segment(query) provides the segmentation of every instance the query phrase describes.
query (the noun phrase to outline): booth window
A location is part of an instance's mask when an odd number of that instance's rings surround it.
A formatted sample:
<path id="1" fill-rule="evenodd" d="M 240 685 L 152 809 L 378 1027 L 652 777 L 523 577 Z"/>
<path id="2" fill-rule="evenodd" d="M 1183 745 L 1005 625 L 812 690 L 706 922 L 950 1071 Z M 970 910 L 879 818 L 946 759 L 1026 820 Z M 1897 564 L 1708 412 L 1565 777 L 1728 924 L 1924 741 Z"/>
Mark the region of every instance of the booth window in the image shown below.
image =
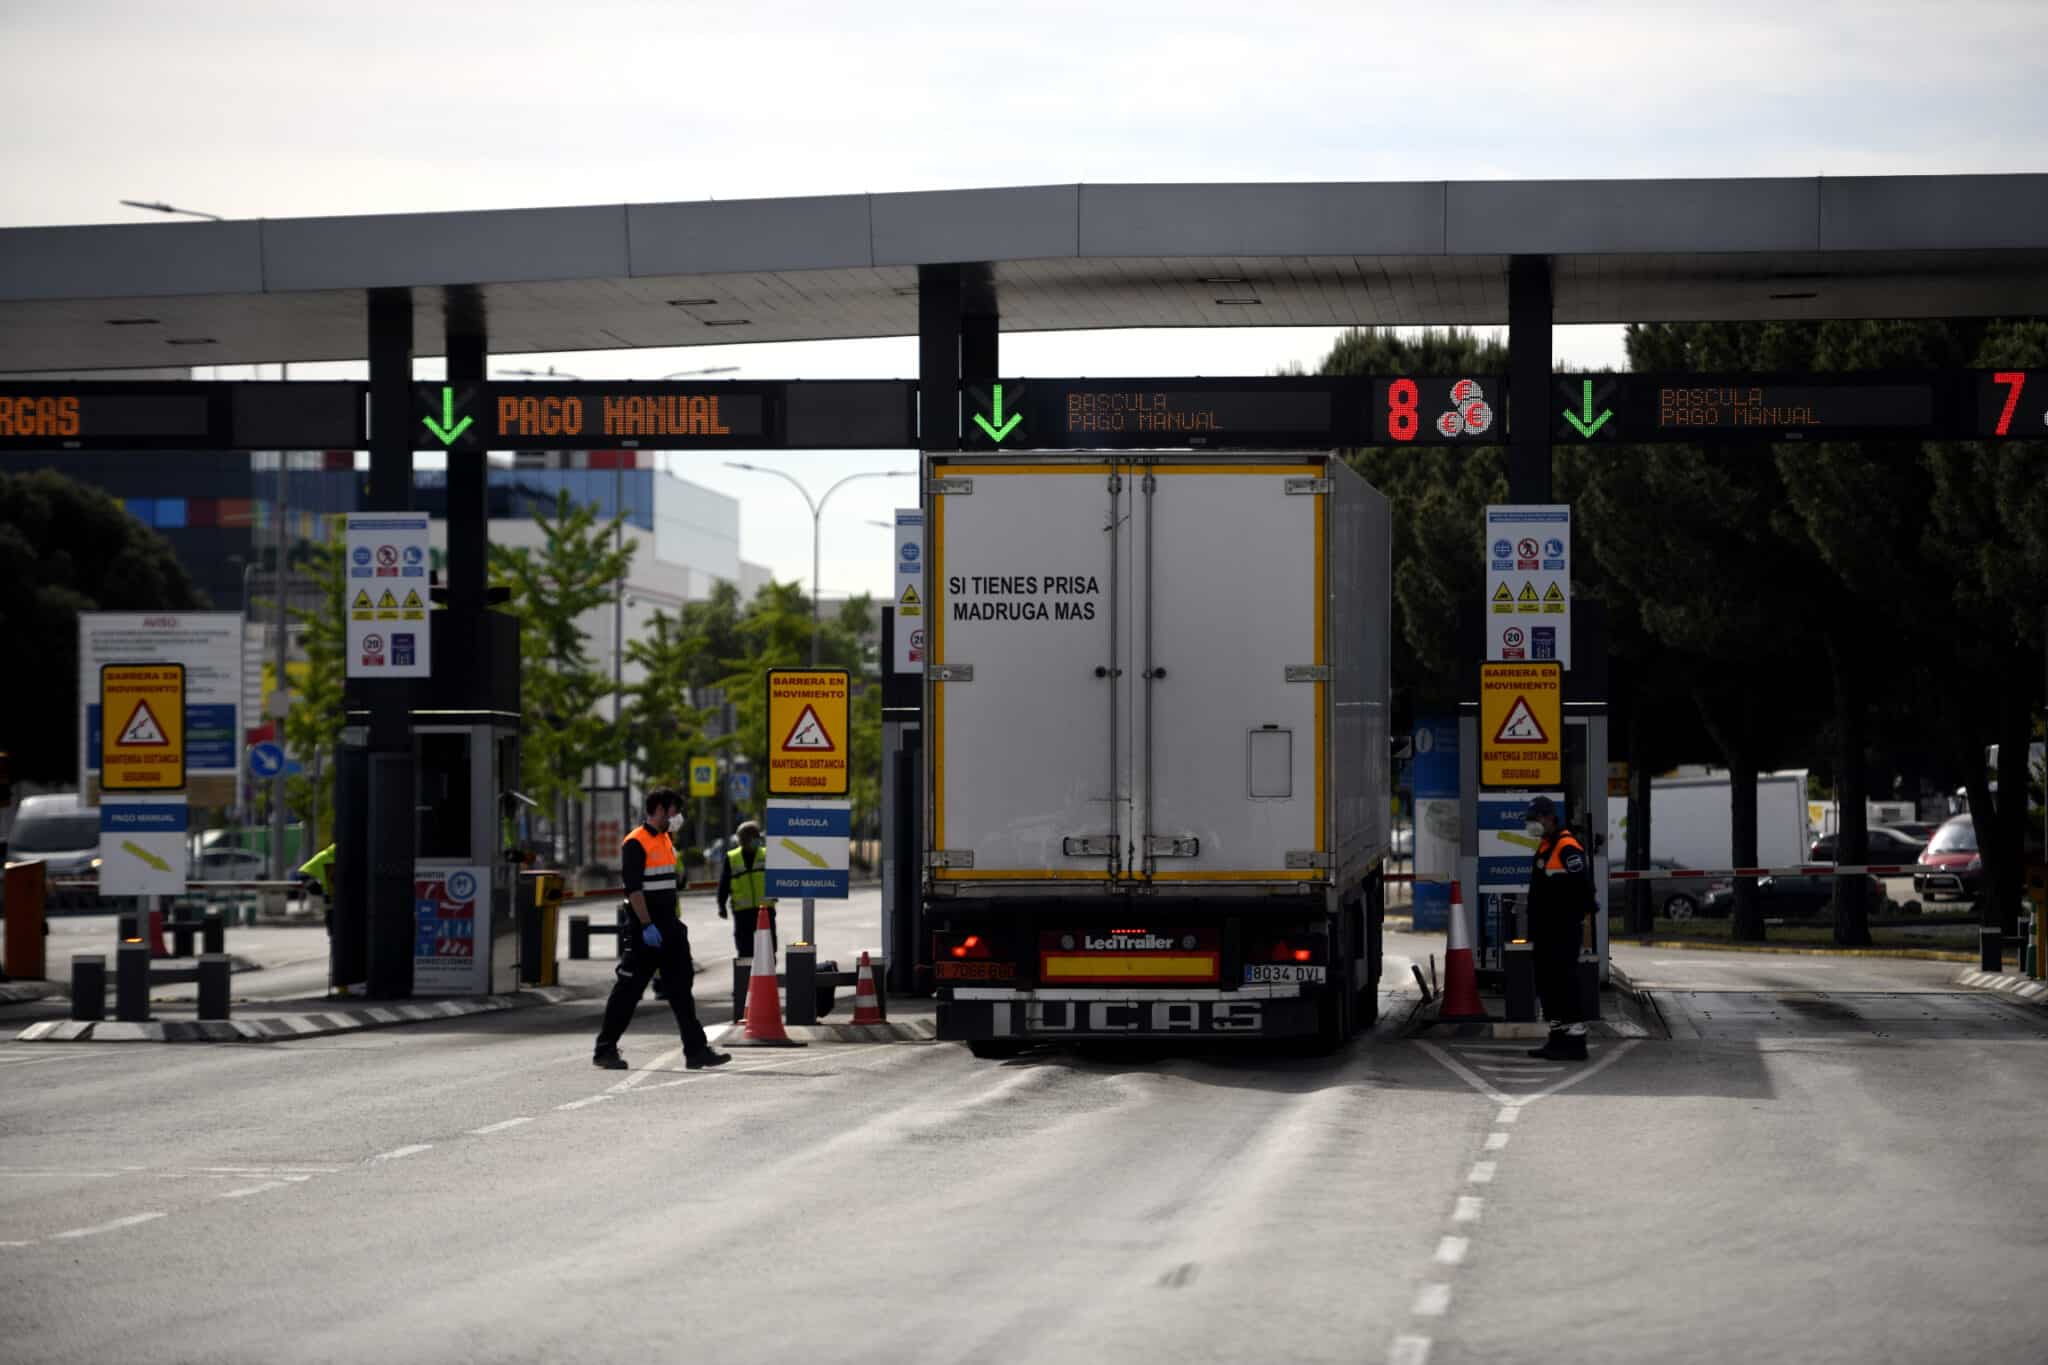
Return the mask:
<path id="1" fill-rule="evenodd" d="M 416 857 L 425 860 L 459 860 L 473 858 L 472 835 L 474 824 L 471 784 L 470 736 L 463 733 L 428 733 L 418 734 Z"/>

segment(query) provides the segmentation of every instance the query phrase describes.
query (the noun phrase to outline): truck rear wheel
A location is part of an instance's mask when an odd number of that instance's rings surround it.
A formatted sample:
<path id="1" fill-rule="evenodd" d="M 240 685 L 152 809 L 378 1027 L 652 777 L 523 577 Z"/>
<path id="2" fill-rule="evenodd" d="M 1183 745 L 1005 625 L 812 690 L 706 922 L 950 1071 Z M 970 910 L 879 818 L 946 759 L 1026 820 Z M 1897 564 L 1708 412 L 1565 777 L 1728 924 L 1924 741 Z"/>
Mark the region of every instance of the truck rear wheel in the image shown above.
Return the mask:
<path id="1" fill-rule="evenodd" d="M 969 1040 L 967 1046 L 972 1056 L 984 1060 L 1003 1060 L 1013 1058 L 1021 1054 L 1025 1045 L 1022 1041 L 1006 1039 Z"/>

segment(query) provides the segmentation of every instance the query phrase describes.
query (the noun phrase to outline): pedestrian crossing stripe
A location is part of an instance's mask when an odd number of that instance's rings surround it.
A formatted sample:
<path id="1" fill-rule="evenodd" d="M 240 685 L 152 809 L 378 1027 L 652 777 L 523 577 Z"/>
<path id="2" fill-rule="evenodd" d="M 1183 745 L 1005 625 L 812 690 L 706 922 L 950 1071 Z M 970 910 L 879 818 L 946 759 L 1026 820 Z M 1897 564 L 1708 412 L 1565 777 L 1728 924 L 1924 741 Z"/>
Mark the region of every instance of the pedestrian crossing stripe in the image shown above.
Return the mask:
<path id="1" fill-rule="evenodd" d="M 424 604 L 416 589 L 410 589 L 403 605 L 406 609 L 423 609 Z"/>
<path id="2" fill-rule="evenodd" d="M 1494 743 L 1541 744 L 1549 742 L 1547 736 L 1525 697 L 1518 696 L 1494 738 Z"/>
<path id="3" fill-rule="evenodd" d="M 394 593 L 387 588 L 377 603 L 378 607 L 382 609 L 396 609 L 400 606 Z"/>
<path id="4" fill-rule="evenodd" d="M 813 709 L 808 703 L 780 747 L 785 751 L 831 751 L 836 747 Z"/>
<path id="5" fill-rule="evenodd" d="M 169 741 L 146 700 L 139 700 L 121 732 L 117 744 L 124 746 L 168 746 Z"/>

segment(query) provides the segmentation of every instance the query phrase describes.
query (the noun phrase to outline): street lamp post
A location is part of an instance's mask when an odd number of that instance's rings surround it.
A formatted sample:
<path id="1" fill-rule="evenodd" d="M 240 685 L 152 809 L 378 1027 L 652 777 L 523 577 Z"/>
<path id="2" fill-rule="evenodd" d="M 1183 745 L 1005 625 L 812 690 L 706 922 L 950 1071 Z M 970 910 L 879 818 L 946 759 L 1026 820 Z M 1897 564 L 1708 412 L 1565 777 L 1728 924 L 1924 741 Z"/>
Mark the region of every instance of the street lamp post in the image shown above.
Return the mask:
<path id="1" fill-rule="evenodd" d="M 830 486 L 822 496 L 814 500 L 805 486 L 793 476 L 782 470 L 740 462 L 726 461 L 727 466 L 745 471 L 770 474 L 783 479 L 795 487 L 804 499 L 813 517 L 813 572 L 811 578 L 811 590 L 813 610 L 813 629 L 811 635 L 810 664 L 818 664 L 820 636 L 820 581 L 822 512 L 834 493 L 847 484 L 860 479 L 908 477 L 911 471 L 866 471 L 845 476 Z"/>
<path id="2" fill-rule="evenodd" d="M 802 482 L 783 470 L 740 462 L 727 461 L 728 466 L 750 472 L 772 474 L 792 484 L 804 499 L 813 517 L 813 570 L 811 581 L 813 628 L 811 635 L 810 662 L 814 667 L 819 661 L 820 637 L 820 579 L 822 514 L 832 495 L 847 483 L 866 478 L 907 477 L 910 471 L 866 471 L 845 476 L 830 486 L 821 497 L 814 500 Z M 807 896 L 802 902 L 802 937 L 805 944 L 814 944 L 815 899 Z"/>

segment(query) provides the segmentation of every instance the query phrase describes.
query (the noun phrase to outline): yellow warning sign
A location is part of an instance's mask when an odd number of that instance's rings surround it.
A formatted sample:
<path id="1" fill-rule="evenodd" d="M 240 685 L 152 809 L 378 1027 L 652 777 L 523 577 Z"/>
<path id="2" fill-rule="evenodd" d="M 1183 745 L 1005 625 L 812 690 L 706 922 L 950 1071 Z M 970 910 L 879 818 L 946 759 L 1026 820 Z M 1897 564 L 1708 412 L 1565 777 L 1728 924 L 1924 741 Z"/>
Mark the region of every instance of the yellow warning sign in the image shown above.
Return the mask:
<path id="1" fill-rule="evenodd" d="M 353 609 L 368 609 L 373 607 L 372 601 L 366 590 L 360 589 L 351 603 Z"/>
<path id="2" fill-rule="evenodd" d="M 1539 614 L 1541 610 L 1539 596 L 1532 582 L 1525 582 L 1517 597 L 1517 612 L 1523 614 Z"/>
<path id="3" fill-rule="evenodd" d="M 899 599 L 898 608 L 898 615 L 904 617 L 921 616 L 921 598 L 914 584 L 906 584 Z"/>
<path id="4" fill-rule="evenodd" d="M 1543 600 L 1543 613 L 1548 614 L 1563 615 L 1566 611 L 1566 597 L 1557 581 L 1551 581 Z"/>
<path id="5" fill-rule="evenodd" d="M 109 665 L 102 665 L 100 686 L 101 762 L 101 789 L 108 791 L 182 791 L 186 785 L 185 704 L 185 672 L 183 664 Z"/>
<path id="6" fill-rule="evenodd" d="M 351 618 L 358 621 L 366 621 L 374 619 L 374 605 L 367 591 L 360 589 L 351 603 Z"/>
<path id="7" fill-rule="evenodd" d="M 1497 614 L 1512 614 L 1514 610 L 1514 601 L 1512 592 L 1504 581 L 1497 586 L 1492 598 L 1492 611 Z"/>
<path id="8" fill-rule="evenodd" d="M 769 794 L 787 796 L 835 796 L 848 791 L 849 702 L 850 690 L 848 673 L 839 669 L 770 669 L 768 679 Z"/>
<path id="9" fill-rule="evenodd" d="M 399 602 L 391 589 L 386 588 L 377 604 L 380 609 L 395 609 L 399 607 Z"/>
<path id="10" fill-rule="evenodd" d="M 416 589 L 410 589 L 404 601 L 403 606 L 408 609 L 424 609 L 424 604 Z"/>
<path id="11" fill-rule="evenodd" d="M 1482 786 L 1516 788 L 1554 787 L 1562 783 L 1561 666 L 1554 662 L 1531 663 L 1489 663 L 1482 666 L 1480 721 Z"/>

